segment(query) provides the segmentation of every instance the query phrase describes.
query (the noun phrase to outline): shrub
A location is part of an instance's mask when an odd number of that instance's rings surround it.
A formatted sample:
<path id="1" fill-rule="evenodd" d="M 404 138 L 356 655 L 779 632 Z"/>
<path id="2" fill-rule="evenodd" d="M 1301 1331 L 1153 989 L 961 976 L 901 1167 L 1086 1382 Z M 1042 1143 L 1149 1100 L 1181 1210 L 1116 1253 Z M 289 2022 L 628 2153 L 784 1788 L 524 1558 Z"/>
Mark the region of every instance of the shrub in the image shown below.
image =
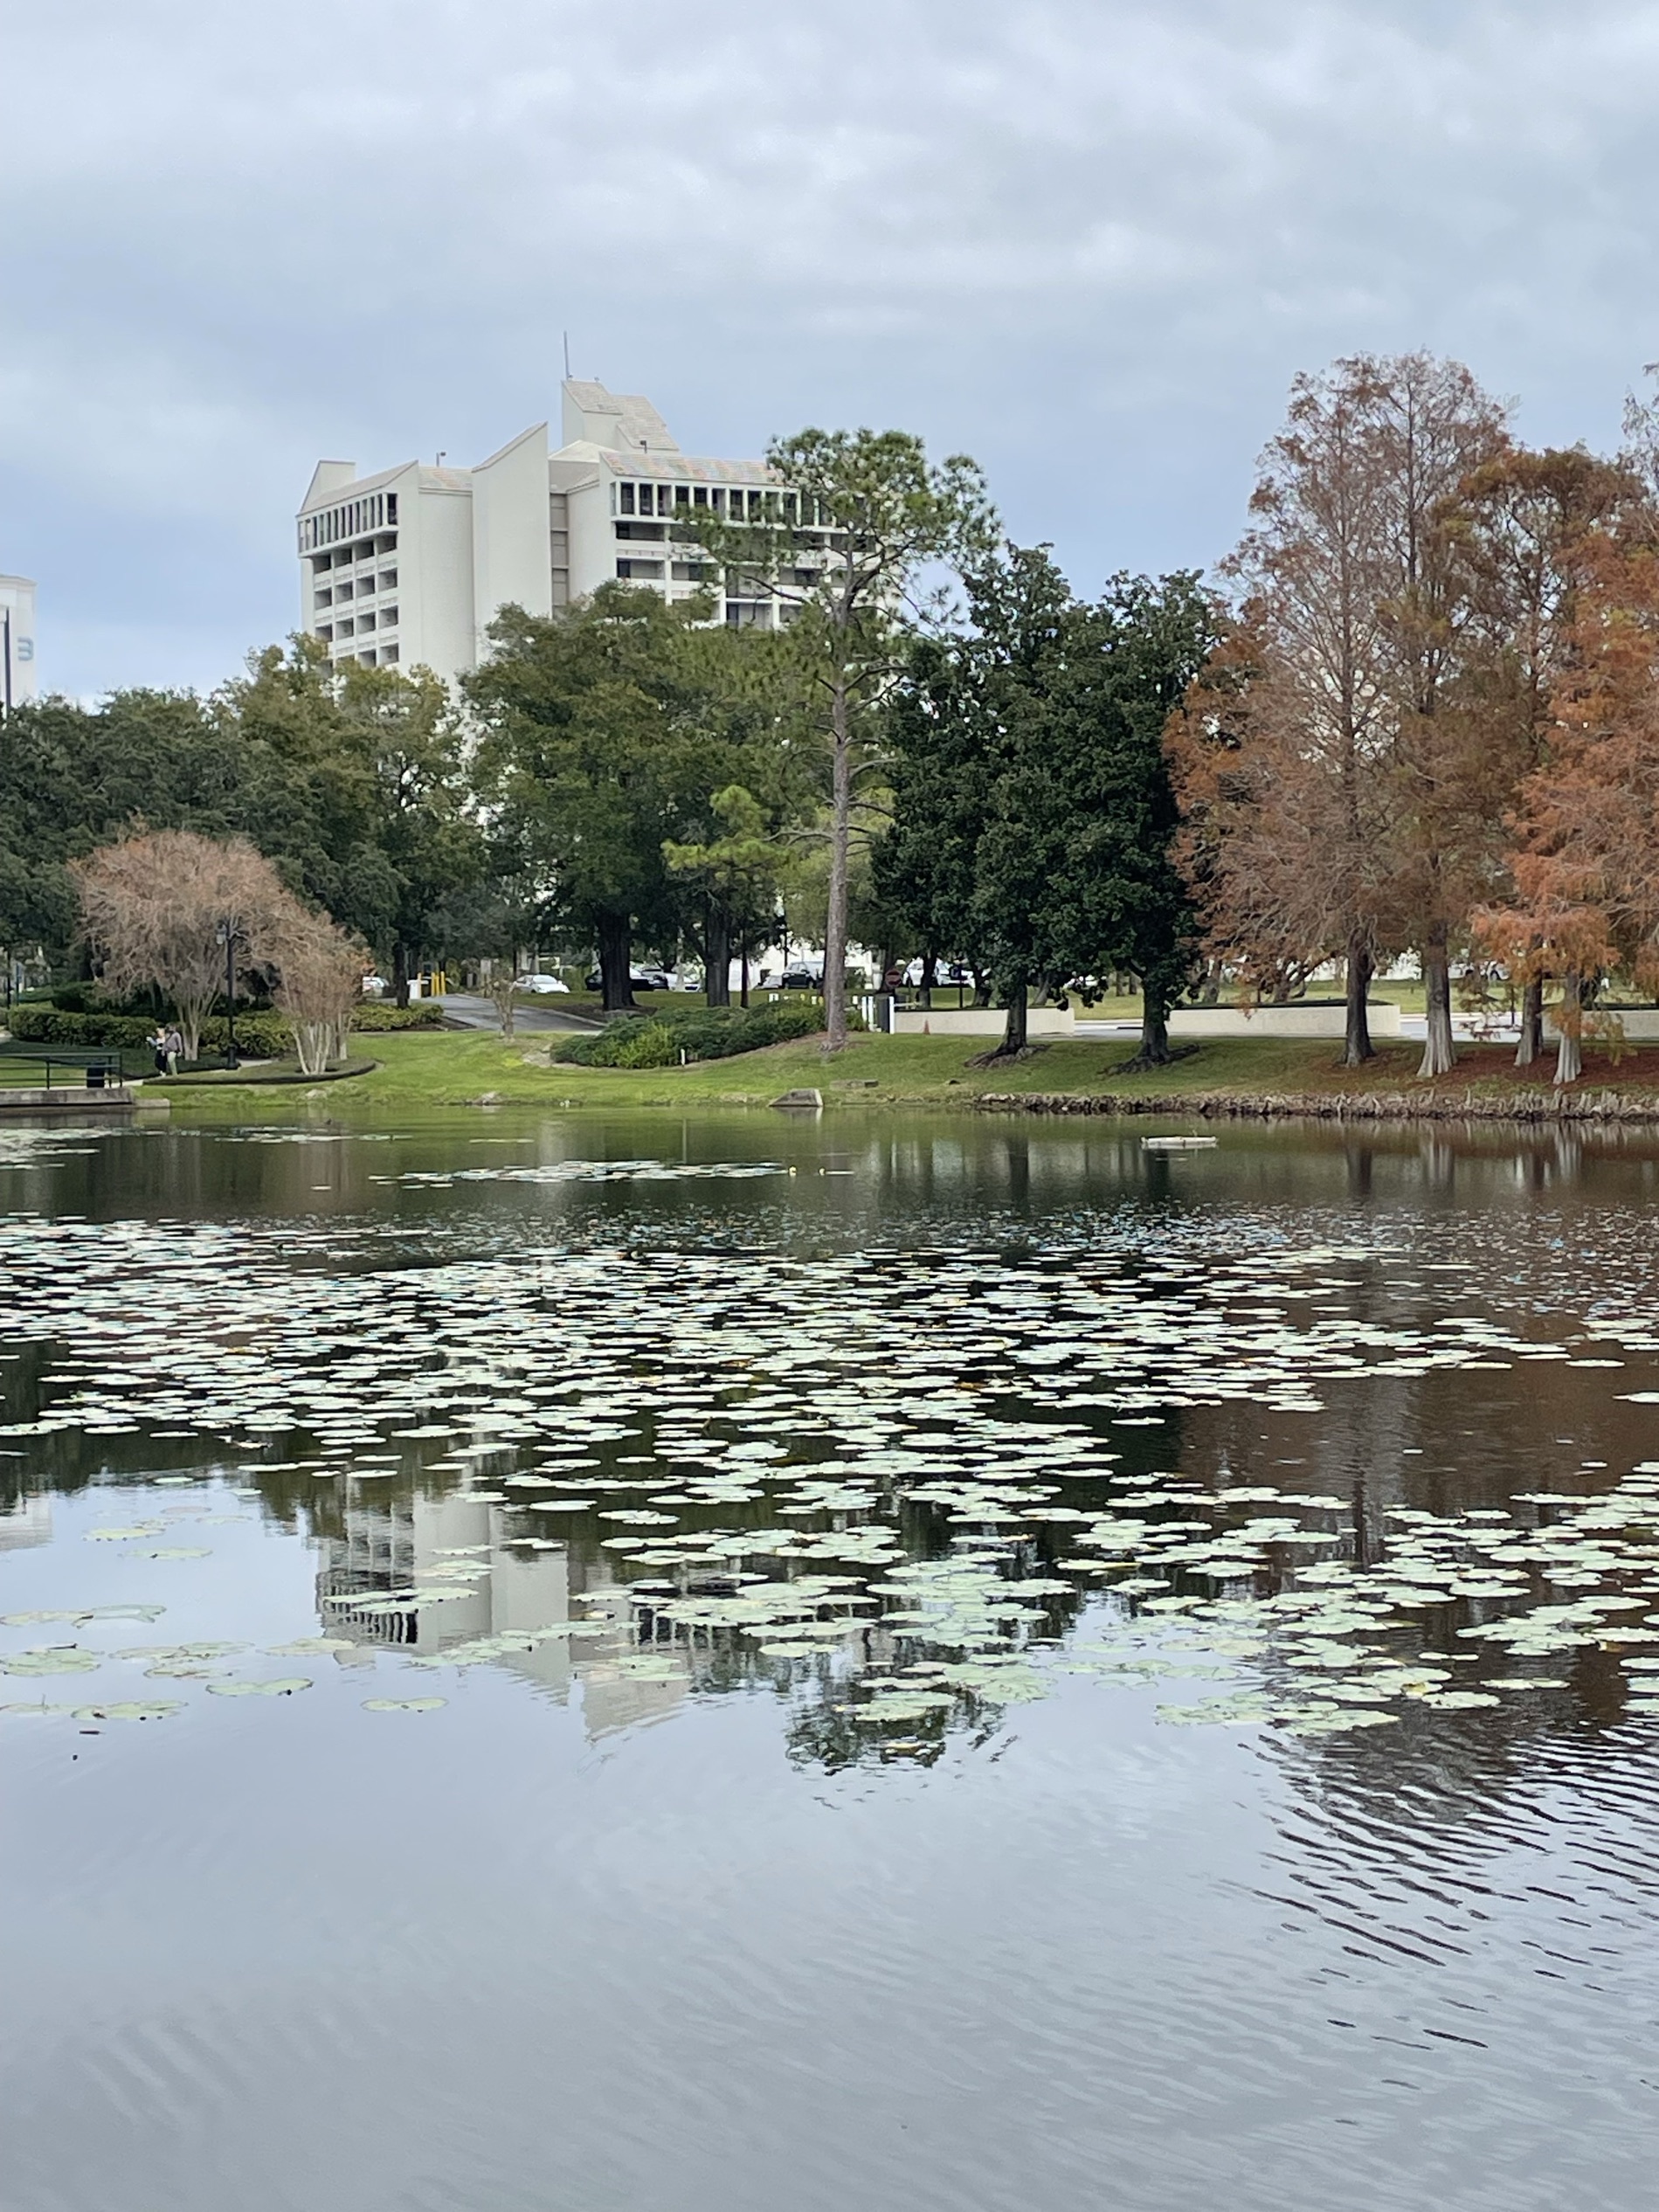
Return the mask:
<path id="1" fill-rule="evenodd" d="M 142 1049 L 157 1026 L 156 1018 L 107 1013 L 79 1013 L 46 1006 L 14 1005 L 9 1027 L 17 1040 L 77 1047 Z M 273 1013 L 241 1012 L 236 1017 L 235 1028 L 238 1054 L 255 1058 L 280 1058 L 293 1051 L 292 1030 L 285 1020 Z M 227 1023 L 223 1016 L 211 1016 L 202 1023 L 202 1047 L 206 1053 L 223 1053 L 226 1044 Z"/>
<path id="2" fill-rule="evenodd" d="M 569 1037 L 553 1047 L 551 1057 L 559 1061 L 598 1067 L 647 1068 L 676 1064 L 682 1051 L 689 1061 L 701 1061 L 732 1056 L 813 1034 L 822 1025 L 819 1008 L 788 1002 L 750 1009 L 712 1009 L 702 1006 L 660 1007 L 646 1016 L 619 1019 L 598 1034 Z"/>
<path id="3" fill-rule="evenodd" d="M 414 1003 L 405 1008 L 376 1001 L 365 1001 L 353 1013 L 350 1027 L 354 1031 L 382 1033 L 393 1031 L 437 1029 L 443 1026 L 444 1010 L 440 1001 L 430 1000 Z"/>
<path id="4" fill-rule="evenodd" d="M 53 1006 L 13 1004 L 9 1024 L 12 1036 L 18 1040 L 79 1047 L 141 1047 L 156 1027 L 156 1019 L 108 1013 L 91 1013 L 61 1010 Z"/>

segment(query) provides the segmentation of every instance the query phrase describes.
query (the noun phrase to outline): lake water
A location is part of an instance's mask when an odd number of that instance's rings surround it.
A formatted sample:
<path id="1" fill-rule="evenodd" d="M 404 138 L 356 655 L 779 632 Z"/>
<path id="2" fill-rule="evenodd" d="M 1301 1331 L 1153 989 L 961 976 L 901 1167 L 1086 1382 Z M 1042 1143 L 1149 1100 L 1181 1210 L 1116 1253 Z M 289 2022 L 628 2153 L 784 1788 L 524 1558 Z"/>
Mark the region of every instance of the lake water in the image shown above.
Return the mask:
<path id="1" fill-rule="evenodd" d="M 345 1126 L 300 1115 L 252 1128 L 0 1130 L 0 2195 L 7 2212 L 1634 2212 L 1652 2203 L 1659 2141 L 1659 1150 L 1620 1132 L 1227 1130 L 1212 1151 L 1147 1151 L 1148 1125 L 926 1117 L 544 1118 L 487 1112 Z"/>

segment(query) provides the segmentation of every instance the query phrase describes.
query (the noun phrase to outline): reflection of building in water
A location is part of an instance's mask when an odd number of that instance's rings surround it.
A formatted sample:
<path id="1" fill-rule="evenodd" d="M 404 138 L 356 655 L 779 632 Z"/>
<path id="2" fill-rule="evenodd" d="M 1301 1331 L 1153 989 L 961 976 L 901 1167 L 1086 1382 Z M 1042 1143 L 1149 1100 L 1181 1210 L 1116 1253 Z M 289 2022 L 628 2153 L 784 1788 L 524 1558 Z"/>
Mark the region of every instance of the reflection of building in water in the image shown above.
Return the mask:
<path id="1" fill-rule="evenodd" d="M 27 1548 L 45 1544 L 52 1535 L 51 1500 L 47 1495 L 28 1496 L 0 1511 L 0 1551 Z"/>
<path id="2" fill-rule="evenodd" d="M 638 1649 L 627 1589 L 571 1558 L 566 1546 L 535 1550 L 509 1543 L 501 1507 L 461 1490 L 442 1497 L 397 1497 L 364 1491 L 345 1501 L 343 1536 L 324 1538 L 317 1580 L 319 1611 L 325 1630 L 369 1646 L 391 1646 L 424 1656 L 490 1636 L 526 1635 L 576 1619 L 605 1622 L 603 1635 L 570 1641 L 560 1635 L 501 1653 L 494 1662 L 563 1697 L 573 1677 L 581 1684 L 587 1731 L 593 1736 L 658 1717 L 684 1699 L 687 1680 L 652 1681 L 630 1677 L 626 1664 Z M 410 1601 L 381 1610 L 385 1596 L 406 1593 Z M 586 1600 L 573 1614 L 572 1599 Z"/>

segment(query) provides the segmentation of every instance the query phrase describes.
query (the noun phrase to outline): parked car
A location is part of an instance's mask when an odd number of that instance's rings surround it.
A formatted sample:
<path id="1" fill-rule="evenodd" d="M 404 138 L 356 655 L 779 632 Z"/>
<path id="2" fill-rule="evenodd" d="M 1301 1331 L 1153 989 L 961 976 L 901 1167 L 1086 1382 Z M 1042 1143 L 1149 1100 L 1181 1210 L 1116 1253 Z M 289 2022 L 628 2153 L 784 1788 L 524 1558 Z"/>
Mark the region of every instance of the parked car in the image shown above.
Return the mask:
<path id="1" fill-rule="evenodd" d="M 821 978 L 804 966 L 791 966 L 785 970 L 781 981 L 781 987 L 786 990 L 796 989 L 816 991 L 821 989 Z"/>
<path id="2" fill-rule="evenodd" d="M 674 987 L 668 975 L 661 967 L 634 967 L 630 970 L 630 978 L 632 988 L 667 992 Z M 584 978 L 584 987 L 591 992 L 600 991 L 604 985 L 601 971 L 595 967 Z"/>
<path id="3" fill-rule="evenodd" d="M 545 972 L 536 972 L 520 976 L 516 979 L 516 988 L 525 992 L 540 995 L 568 993 L 569 986 L 557 976 Z"/>

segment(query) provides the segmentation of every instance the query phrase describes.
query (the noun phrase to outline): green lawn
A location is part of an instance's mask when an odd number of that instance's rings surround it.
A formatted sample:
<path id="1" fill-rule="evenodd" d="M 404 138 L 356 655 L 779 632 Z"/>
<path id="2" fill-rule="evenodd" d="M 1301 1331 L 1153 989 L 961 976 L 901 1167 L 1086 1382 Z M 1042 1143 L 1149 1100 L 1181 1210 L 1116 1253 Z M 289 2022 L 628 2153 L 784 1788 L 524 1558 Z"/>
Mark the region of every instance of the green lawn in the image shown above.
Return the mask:
<path id="1" fill-rule="evenodd" d="M 370 1073 L 316 1087 L 333 1109 L 466 1105 L 492 1096 L 501 1102 L 605 1109 L 708 1105 L 764 1106 L 792 1087 L 818 1087 L 831 1107 L 902 1103 L 968 1104 L 978 1093 L 1062 1093 L 1162 1096 L 1214 1091 L 1331 1094 L 1381 1090 L 1421 1093 L 1414 1075 L 1421 1047 L 1409 1044 L 1385 1047 L 1365 1071 L 1341 1070 L 1334 1045 L 1323 1041 L 1235 1039 L 1205 1040 L 1162 1069 L 1126 1075 L 1131 1040 L 1057 1042 L 1018 1062 L 971 1068 L 983 1040 L 857 1035 L 833 1059 L 810 1039 L 730 1059 L 657 1070 L 591 1069 L 548 1061 L 544 1035 L 522 1033 L 509 1045 L 491 1033 L 392 1033 L 371 1040 L 377 1066 Z M 226 1082 L 169 1090 L 176 1116 L 310 1096 L 303 1085 L 284 1093 Z M 1488 1089 L 1513 1084 L 1509 1054 L 1501 1048 L 1465 1054 L 1448 1085 Z M 1628 1090 L 1659 1081 L 1659 1053 L 1634 1055 L 1614 1068 L 1591 1053 L 1585 1087 L 1610 1082 Z M 1547 1061 L 1532 1080 L 1548 1081 Z"/>

